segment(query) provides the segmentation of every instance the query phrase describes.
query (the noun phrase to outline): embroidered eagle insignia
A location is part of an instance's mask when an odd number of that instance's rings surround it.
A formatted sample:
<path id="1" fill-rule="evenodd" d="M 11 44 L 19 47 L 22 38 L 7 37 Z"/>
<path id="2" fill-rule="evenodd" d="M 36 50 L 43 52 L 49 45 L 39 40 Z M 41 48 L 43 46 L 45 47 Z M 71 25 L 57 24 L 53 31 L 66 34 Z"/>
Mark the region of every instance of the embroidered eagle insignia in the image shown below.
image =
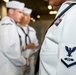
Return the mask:
<path id="1" fill-rule="evenodd" d="M 73 58 L 73 54 L 76 50 L 76 47 L 70 48 L 72 47 L 65 46 L 65 51 L 66 49 L 67 55 L 63 58 L 61 58 L 61 62 L 68 68 L 73 66 L 76 65 L 76 60 L 74 56 Z"/>

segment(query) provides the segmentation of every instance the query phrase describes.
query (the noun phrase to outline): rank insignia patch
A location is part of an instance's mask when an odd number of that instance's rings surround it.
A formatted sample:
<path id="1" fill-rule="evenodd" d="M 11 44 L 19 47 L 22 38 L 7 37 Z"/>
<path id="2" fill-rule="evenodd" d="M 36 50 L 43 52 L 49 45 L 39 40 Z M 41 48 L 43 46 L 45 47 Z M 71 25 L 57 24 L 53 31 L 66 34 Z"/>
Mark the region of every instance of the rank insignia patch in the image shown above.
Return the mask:
<path id="1" fill-rule="evenodd" d="M 73 66 L 76 65 L 76 60 L 74 56 L 73 57 L 73 53 L 76 51 L 76 47 L 70 48 L 72 47 L 65 46 L 65 51 L 66 49 L 67 55 L 63 58 L 61 58 L 61 62 L 68 68 Z"/>

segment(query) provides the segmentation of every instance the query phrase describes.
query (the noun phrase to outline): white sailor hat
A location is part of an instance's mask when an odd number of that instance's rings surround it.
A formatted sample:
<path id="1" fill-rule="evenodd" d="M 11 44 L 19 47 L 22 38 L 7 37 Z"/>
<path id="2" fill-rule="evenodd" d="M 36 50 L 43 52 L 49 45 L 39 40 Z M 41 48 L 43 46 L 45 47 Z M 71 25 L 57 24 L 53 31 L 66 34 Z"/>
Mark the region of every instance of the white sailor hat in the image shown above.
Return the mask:
<path id="1" fill-rule="evenodd" d="M 32 9 L 26 8 L 25 6 L 24 10 L 24 14 L 31 14 L 32 13 Z"/>
<path id="2" fill-rule="evenodd" d="M 21 2 L 17 1 L 9 1 L 11 2 L 6 2 L 6 7 L 9 8 L 22 9 L 24 9 L 25 4 Z"/>

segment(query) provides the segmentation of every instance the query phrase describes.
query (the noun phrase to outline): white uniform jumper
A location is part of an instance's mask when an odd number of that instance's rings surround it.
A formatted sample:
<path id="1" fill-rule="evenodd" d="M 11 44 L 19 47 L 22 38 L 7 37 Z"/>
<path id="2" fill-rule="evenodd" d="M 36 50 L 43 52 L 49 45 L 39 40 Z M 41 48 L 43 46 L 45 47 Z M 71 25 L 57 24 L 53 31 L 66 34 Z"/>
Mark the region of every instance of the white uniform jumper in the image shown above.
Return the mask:
<path id="1" fill-rule="evenodd" d="M 20 27 L 18 26 L 18 30 L 21 37 L 21 40 L 22 40 L 22 46 L 25 46 L 28 45 L 29 43 L 34 43 L 35 44 L 35 46 L 38 46 L 39 44 L 38 44 L 38 40 L 36 35 L 36 31 L 34 30 L 35 29 L 28 25 L 26 27 Z M 30 71 L 27 73 L 27 72 L 25 72 L 25 75 L 34 75 L 34 54 L 36 52 L 36 49 L 28 49 L 28 50 L 22 51 L 22 54 L 24 57 L 29 58 L 30 57 Z M 25 31 L 25 34 L 24 34 Z M 23 28 L 21 29 L 21 28 Z M 22 29 L 24 29 L 22 30 Z M 24 32 L 23 31 L 24 30 Z"/>
<path id="2" fill-rule="evenodd" d="M 73 6 L 64 14 L 58 19 L 57 20 L 54 24 L 54 25 L 49 28 L 47 32 L 43 43 L 41 48 L 40 57 L 40 62 L 39 75 L 76 75 L 76 5 Z M 59 15 L 61 11 L 62 12 L 67 6 L 73 2 L 69 1 L 66 1 L 68 2 L 63 3 L 60 9 L 59 10 L 57 15 Z M 59 26 L 58 24 L 59 22 Z"/>
<path id="3" fill-rule="evenodd" d="M 26 64 L 26 62 L 24 58 L 21 54 L 20 45 L 19 36 L 17 31 L 15 22 L 10 18 L 9 17 L 5 17 L 1 20 L 0 25 L 0 75 L 21 75 L 22 74 L 21 67 L 22 66 Z"/>

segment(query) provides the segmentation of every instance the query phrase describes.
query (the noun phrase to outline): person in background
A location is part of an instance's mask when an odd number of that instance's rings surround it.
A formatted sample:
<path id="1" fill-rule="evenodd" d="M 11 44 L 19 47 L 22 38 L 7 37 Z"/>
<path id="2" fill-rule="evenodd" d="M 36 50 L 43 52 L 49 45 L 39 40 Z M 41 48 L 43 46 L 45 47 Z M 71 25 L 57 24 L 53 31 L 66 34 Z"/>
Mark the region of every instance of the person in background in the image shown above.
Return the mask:
<path id="1" fill-rule="evenodd" d="M 21 20 L 23 16 L 23 12 L 24 6 L 25 4 L 21 2 L 17 1 L 11 1 L 6 3 L 7 11 L 7 16 L 3 17 L 0 23 L 0 75 L 22 75 L 22 70 L 21 72 L 22 66 L 26 65 L 26 60 L 21 54 L 20 45 L 20 41 L 17 29 L 16 23 L 19 22 L 21 21 L 19 20 Z"/>
<path id="2" fill-rule="evenodd" d="M 39 71 L 39 75 L 76 75 L 76 32 L 75 34 L 76 30 L 76 0 L 49 0 L 49 4 L 53 6 L 57 6 L 61 5 L 61 7 L 59 9 L 55 19 L 51 25 L 48 29 L 45 35 L 45 37 L 43 43 L 41 47 L 40 56 L 40 62 Z"/>
<path id="3" fill-rule="evenodd" d="M 18 31 L 21 37 L 22 43 L 22 48 L 21 46 L 22 50 L 22 55 L 30 61 L 31 62 L 27 64 L 29 65 L 25 66 L 25 67 L 24 71 L 25 69 L 24 75 L 34 75 L 34 64 L 35 54 L 38 50 L 39 46 L 38 39 L 37 38 L 35 29 L 29 25 L 30 22 L 32 9 L 26 8 L 25 6 L 24 11 L 24 15 L 22 19 L 18 25 Z"/>

